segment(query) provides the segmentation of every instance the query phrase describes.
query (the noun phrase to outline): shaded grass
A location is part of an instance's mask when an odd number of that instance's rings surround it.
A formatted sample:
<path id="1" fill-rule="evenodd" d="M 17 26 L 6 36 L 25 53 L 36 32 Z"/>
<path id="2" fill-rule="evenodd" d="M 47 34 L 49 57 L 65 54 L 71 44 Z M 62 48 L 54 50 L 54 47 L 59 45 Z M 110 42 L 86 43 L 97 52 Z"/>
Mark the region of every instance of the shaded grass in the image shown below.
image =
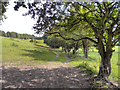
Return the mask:
<path id="1" fill-rule="evenodd" d="M 45 42 L 44 44 L 44 40 L 35 40 L 39 43 L 34 43 L 34 44 L 39 46 L 39 45 L 47 47 L 49 47 Z"/>

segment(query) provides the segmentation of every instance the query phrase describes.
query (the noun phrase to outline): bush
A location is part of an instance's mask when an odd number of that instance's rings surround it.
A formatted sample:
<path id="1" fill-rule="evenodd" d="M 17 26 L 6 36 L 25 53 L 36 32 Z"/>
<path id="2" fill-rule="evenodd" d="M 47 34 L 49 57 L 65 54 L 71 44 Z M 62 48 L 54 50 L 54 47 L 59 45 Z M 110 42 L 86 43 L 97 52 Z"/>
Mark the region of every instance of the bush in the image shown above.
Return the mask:
<path id="1" fill-rule="evenodd" d="M 14 43 L 12 43 L 12 46 L 17 47 L 18 47 L 18 45 Z"/>
<path id="2" fill-rule="evenodd" d="M 30 42 L 33 42 L 33 39 L 31 39 Z"/>
<path id="3" fill-rule="evenodd" d="M 80 69 L 82 70 L 86 73 L 90 75 L 94 75 L 97 74 L 97 71 L 86 62 L 82 62 L 84 63 L 79 64 L 78 68 L 82 68 Z"/>
<path id="4" fill-rule="evenodd" d="M 38 43 L 39 42 L 34 39 L 34 43 Z"/>

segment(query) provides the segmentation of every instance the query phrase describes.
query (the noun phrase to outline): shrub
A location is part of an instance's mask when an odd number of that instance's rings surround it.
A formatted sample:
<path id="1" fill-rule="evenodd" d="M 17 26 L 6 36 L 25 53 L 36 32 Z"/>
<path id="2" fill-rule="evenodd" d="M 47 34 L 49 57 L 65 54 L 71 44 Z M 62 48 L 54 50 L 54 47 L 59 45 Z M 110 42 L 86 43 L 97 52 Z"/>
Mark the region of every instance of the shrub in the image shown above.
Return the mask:
<path id="1" fill-rule="evenodd" d="M 33 39 L 31 39 L 30 42 L 33 42 Z"/>
<path id="2" fill-rule="evenodd" d="M 12 43 L 12 46 L 17 47 L 18 47 L 18 45 L 14 43 Z"/>
<path id="3" fill-rule="evenodd" d="M 38 41 L 34 40 L 34 43 L 38 43 Z"/>

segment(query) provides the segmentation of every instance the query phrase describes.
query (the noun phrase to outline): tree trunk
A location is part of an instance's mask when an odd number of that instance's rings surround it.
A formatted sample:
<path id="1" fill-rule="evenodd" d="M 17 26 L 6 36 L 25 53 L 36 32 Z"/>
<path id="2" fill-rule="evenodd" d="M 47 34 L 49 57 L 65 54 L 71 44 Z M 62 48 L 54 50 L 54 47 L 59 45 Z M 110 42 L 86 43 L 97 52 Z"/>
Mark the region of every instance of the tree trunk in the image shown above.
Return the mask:
<path id="1" fill-rule="evenodd" d="M 76 51 L 78 50 L 74 49 L 73 51 L 73 55 L 77 56 L 76 55 Z"/>
<path id="2" fill-rule="evenodd" d="M 64 47 L 62 47 L 62 52 L 64 52 Z"/>
<path id="3" fill-rule="evenodd" d="M 88 58 L 88 50 L 86 46 L 84 49 L 84 57 L 87 58 Z"/>
<path id="4" fill-rule="evenodd" d="M 88 48 L 86 44 L 85 46 L 85 42 L 82 40 L 83 47 L 84 57 L 84 58 L 88 58 Z"/>
<path id="5" fill-rule="evenodd" d="M 104 79 L 108 79 L 108 78 L 111 73 L 111 65 L 110 61 L 111 57 L 104 57 L 106 58 L 102 58 L 100 67 L 99 68 L 99 72 L 97 76 L 99 77 L 97 78 Z"/>
<path id="6" fill-rule="evenodd" d="M 113 50 L 112 49 L 112 45 L 111 47 L 112 43 L 111 44 L 112 40 L 109 40 L 109 42 L 107 42 L 106 46 L 104 45 L 101 38 L 99 38 L 98 41 L 98 50 L 101 57 L 101 64 L 99 68 L 99 72 L 97 76 L 100 80 L 101 79 L 107 80 L 109 76 L 111 73 L 111 61 L 110 61 L 112 56 Z"/>
<path id="7" fill-rule="evenodd" d="M 74 45 L 73 55 L 76 56 L 76 53 L 79 48 L 79 41 L 75 44 Z"/>

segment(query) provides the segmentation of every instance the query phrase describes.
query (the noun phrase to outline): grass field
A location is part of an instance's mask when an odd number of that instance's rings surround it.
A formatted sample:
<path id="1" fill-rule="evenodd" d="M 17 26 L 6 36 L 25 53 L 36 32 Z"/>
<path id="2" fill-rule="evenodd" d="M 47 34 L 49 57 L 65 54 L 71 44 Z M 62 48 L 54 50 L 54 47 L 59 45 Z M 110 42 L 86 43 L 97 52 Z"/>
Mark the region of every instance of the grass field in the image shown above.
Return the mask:
<path id="1" fill-rule="evenodd" d="M 64 62 L 65 58 L 61 53 L 60 55 L 57 59 L 56 57 L 56 53 L 55 52 L 59 53 L 59 51 L 55 50 L 53 50 L 37 46 L 35 43 L 28 42 L 31 40 L 25 40 L 17 39 L 2 37 L 2 63 L 9 62 L 15 62 L 19 61 L 20 63 L 18 64 L 26 64 L 32 66 L 33 66 L 32 63 L 33 62 L 37 64 L 38 64 L 49 61 L 58 61 L 62 62 L 60 61 Z M 43 42 L 44 41 L 39 41 L 40 44 L 37 45 L 41 45 L 46 46 Z"/>
<path id="2" fill-rule="evenodd" d="M 5 37 L 0 37 L 1 38 L 2 38 L 2 63 L 10 63 L 15 62 L 19 65 L 23 65 L 24 64 L 29 66 L 33 66 L 50 61 L 52 61 L 65 62 L 66 60 L 65 56 L 58 51 L 61 49 L 51 49 L 45 44 L 44 44 L 42 40 L 39 40 L 38 43 L 34 43 L 28 42 L 31 40 L 25 40 L 9 38 Z M 75 66 L 83 66 L 90 70 L 96 74 L 98 73 L 100 62 L 100 57 L 96 49 L 95 48 L 91 48 L 89 51 L 89 57 L 90 58 L 86 59 L 82 56 L 84 55 L 82 49 L 79 49 L 79 57 L 73 58 L 70 59 L 73 60 L 69 63 L 72 64 Z M 118 65 L 120 62 L 118 63 L 118 53 L 120 56 L 120 49 L 119 51 L 118 46 L 116 46 L 115 49 L 116 50 L 113 54 L 111 61 L 112 67 L 112 72 L 109 78 L 112 80 L 117 81 L 118 81 Z M 56 57 L 56 53 L 59 54 L 59 57 Z M 43 46 L 45 47 L 40 47 Z M 94 49 L 94 53 L 93 51 Z M 20 63 L 17 63 L 18 62 Z"/>

